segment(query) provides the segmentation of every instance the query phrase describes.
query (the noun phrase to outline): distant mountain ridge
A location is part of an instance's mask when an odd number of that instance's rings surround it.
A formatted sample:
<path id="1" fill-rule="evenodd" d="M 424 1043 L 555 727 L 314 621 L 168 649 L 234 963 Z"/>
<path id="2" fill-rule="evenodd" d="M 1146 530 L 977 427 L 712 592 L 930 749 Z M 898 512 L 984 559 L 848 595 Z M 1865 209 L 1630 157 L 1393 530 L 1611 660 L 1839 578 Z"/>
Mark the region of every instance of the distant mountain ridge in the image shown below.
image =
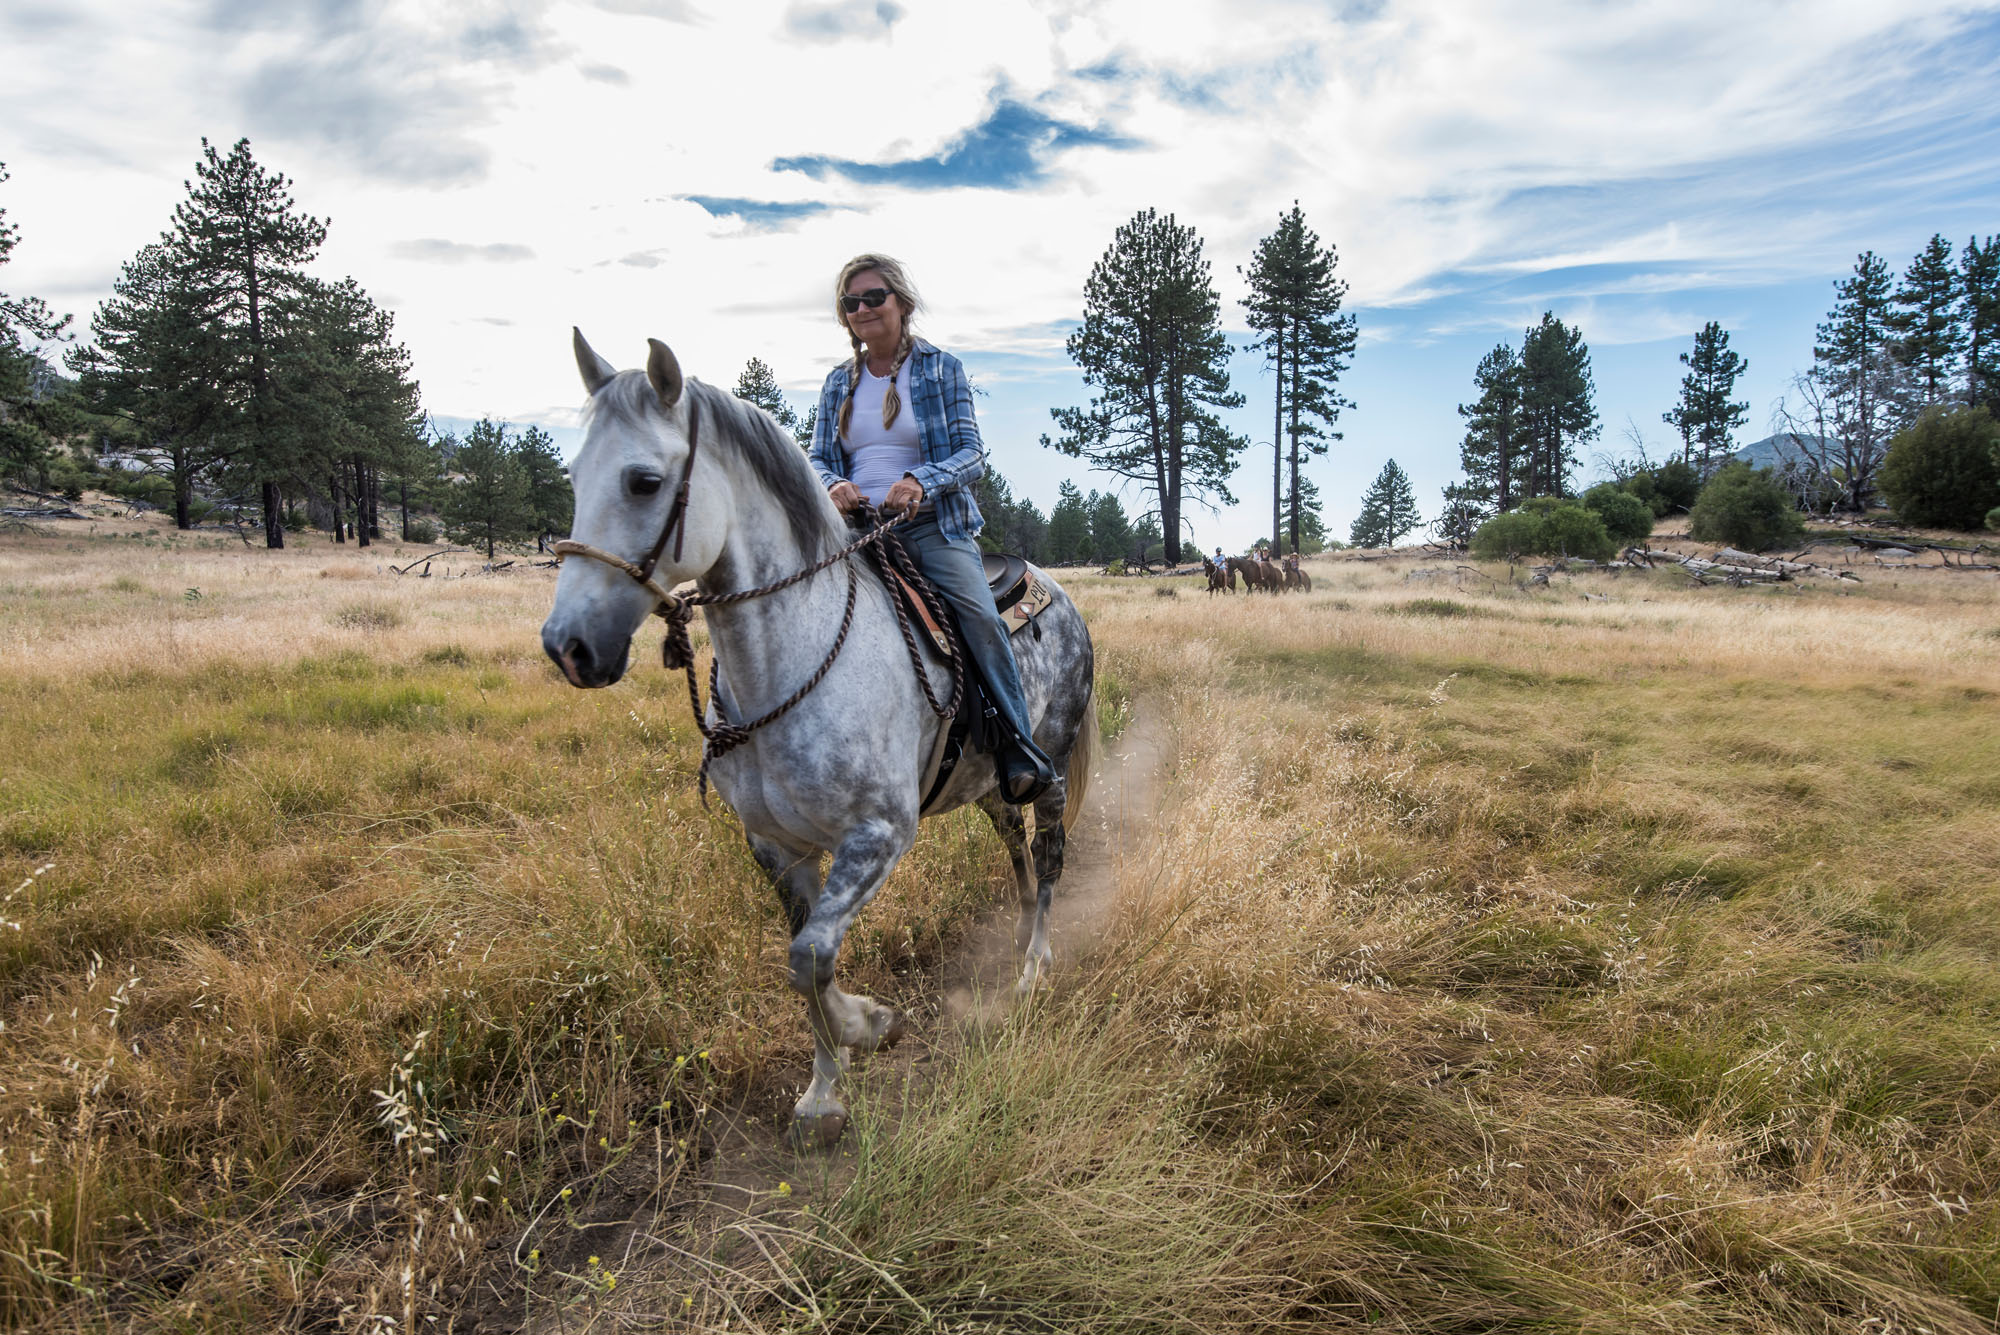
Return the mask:
<path id="1" fill-rule="evenodd" d="M 1778 433 L 1741 447 L 1731 458 L 1749 463 L 1754 468 L 1779 468 L 1786 460 L 1803 458 L 1805 448 L 1824 448 L 1836 444 L 1831 439 L 1799 433 Z"/>

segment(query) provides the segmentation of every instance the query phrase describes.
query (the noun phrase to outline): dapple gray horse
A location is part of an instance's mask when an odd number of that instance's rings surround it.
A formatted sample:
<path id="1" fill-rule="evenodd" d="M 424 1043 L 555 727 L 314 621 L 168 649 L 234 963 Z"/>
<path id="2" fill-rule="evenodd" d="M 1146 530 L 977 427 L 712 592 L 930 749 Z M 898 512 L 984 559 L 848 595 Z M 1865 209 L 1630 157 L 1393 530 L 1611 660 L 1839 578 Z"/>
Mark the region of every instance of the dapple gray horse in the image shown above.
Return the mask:
<path id="1" fill-rule="evenodd" d="M 837 987 L 835 969 L 843 936 L 916 839 L 923 778 L 941 727 L 922 694 L 889 596 L 877 577 L 862 571 L 845 641 L 818 684 L 798 705 L 713 762 L 713 784 L 742 821 L 753 854 L 779 891 L 791 928 L 789 984 L 805 997 L 815 1045 L 812 1082 L 795 1109 L 794 1130 L 803 1141 L 831 1144 L 847 1123 L 835 1089 L 850 1050 L 865 1053 L 895 1043 L 905 1023 L 891 1008 Z M 771 585 L 838 551 L 851 537 L 794 439 L 762 411 L 682 373 L 670 349 L 654 340 L 645 372 L 616 372 L 578 334 L 574 348 L 589 400 L 584 444 L 571 469 L 576 499 L 572 539 L 639 566 L 648 550 L 659 551 L 655 583 L 666 589 L 692 579 L 705 594 Z M 1096 745 L 1092 647 L 1082 616 L 1063 591 L 1057 587 L 1036 628 L 1013 639 L 1036 737 L 1062 777 L 1034 803 L 1036 832 L 1030 849 L 1022 813 L 998 800 L 996 770 L 985 755 L 965 758 L 928 814 L 976 801 L 991 818 L 1011 858 L 1020 901 L 1017 941 L 1025 956 L 1018 989 L 1029 991 L 1051 960 L 1047 915 L 1062 868 L 1066 834 L 1081 807 Z M 704 610 L 720 677 L 707 719 L 758 719 L 809 680 L 836 641 L 848 603 L 853 556 L 769 596 Z M 546 651 L 575 687 L 608 686 L 624 673 L 633 636 L 660 602 L 635 573 L 593 559 L 564 561 L 541 639 Z M 932 655 L 925 661 L 939 699 L 950 689 L 943 661 Z M 675 506 L 676 481 L 686 476 L 684 506 Z M 676 542 L 661 541 L 678 511 Z"/>

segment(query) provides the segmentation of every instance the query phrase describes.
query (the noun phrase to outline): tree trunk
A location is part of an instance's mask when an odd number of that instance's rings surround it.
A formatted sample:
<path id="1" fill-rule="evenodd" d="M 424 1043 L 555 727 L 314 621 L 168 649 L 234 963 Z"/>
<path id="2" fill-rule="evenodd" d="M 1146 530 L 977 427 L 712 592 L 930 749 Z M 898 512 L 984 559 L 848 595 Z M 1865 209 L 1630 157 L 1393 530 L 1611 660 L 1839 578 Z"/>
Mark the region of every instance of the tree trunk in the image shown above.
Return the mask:
<path id="1" fill-rule="evenodd" d="M 185 450 L 175 449 L 170 456 L 173 466 L 174 509 L 176 528 L 182 531 L 191 530 L 191 479 Z"/>
<path id="2" fill-rule="evenodd" d="M 1271 537 L 1274 548 L 1278 545 L 1281 522 L 1281 485 L 1283 457 L 1282 431 L 1285 393 L 1283 335 L 1282 326 L 1273 332 L 1275 343 L 1274 366 L 1274 420 L 1272 445 L 1274 452 L 1273 501 Z"/>
<path id="3" fill-rule="evenodd" d="M 343 505 L 344 501 L 338 468 L 328 476 L 329 488 L 329 499 L 334 542 L 345 545 L 346 539 Z"/>
<path id="4" fill-rule="evenodd" d="M 405 542 L 410 541 L 409 516 L 409 507 L 407 479 L 398 478 L 398 491 L 401 515 L 400 526 L 400 539 Z"/>
<path id="5" fill-rule="evenodd" d="M 1293 384 L 1290 395 L 1291 415 L 1289 438 L 1289 461 L 1291 497 L 1290 520 L 1290 551 L 1295 554 L 1300 551 L 1302 502 L 1300 480 L 1298 400 L 1300 386 Z M 1298 362 L 1298 353 L 1295 348 L 1292 360 L 1295 372 Z"/>
<path id="6" fill-rule="evenodd" d="M 354 529 L 358 546 L 365 547 L 370 544 L 370 518 L 368 512 L 368 496 L 365 466 L 358 457 L 353 463 L 355 486 L 355 518 Z"/>
<path id="7" fill-rule="evenodd" d="M 284 538 L 281 491 L 276 481 L 266 481 L 261 484 L 261 494 L 267 549 L 280 549 L 284 548 Z"/>

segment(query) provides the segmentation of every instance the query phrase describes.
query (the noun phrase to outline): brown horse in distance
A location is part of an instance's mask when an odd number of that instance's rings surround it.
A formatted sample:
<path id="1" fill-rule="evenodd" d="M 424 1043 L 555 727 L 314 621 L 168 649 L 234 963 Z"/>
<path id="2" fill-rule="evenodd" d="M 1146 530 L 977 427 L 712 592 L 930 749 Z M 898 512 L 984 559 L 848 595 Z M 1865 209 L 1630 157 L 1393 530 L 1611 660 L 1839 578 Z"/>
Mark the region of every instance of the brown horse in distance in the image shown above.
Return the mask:
<path id="1" fill-rule="evenodd" d="M 1204 555 L 1201 561 L 1208 581 L 1206 590 L 1212 595 L 1218 592 L 1227 593 L 1234 593 L 1234 580 L 1233 573 Z"/>
<path id="2" fill-rule="evenodd" d="M 1241 574 L 1248 592 L 1278 592 L 1279 584 L 1275 572 L 1267 563 L 1231 556 L 1227 562 L 1228 571 L 1233 575 Z"/>

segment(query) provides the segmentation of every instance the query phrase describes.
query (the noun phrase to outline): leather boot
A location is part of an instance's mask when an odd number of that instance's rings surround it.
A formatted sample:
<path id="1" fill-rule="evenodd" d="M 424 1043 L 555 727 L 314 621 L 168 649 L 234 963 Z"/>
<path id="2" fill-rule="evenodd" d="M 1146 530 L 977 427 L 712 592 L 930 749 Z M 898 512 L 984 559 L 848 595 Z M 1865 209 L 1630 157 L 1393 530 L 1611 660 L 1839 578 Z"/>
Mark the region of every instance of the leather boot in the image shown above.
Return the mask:
<path id="1" fill-rule="evenodd" d="M 1031 738 L 1009 735 L 1003 742 L 996 756 L 1002 799 L 1012 805 L 1021 806 L 1031 804 L 1054 783 L 1056 777 L 1052 761 Z"/>

